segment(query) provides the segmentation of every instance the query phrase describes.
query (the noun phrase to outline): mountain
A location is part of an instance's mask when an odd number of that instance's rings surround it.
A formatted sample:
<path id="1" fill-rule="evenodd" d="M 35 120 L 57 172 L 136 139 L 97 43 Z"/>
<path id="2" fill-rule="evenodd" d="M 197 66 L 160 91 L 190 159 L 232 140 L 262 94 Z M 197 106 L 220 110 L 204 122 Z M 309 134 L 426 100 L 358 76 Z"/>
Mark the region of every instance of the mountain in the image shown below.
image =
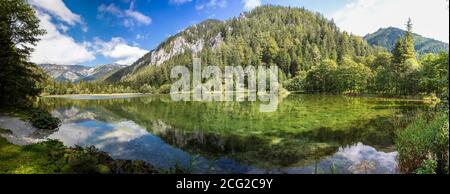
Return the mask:
<path id="1" fill-rule="evenodd" d="M 287 76 L 293 77 L 301 70 L 307 70 L 319 63 L 324 59 L 341 59 L 345 57 L 369 56 L 375 50 L 361 37 L 342 32 L 334 23 L 320 14 L 309 11 L 305 9 L 266 5 L 258 7 L 249 12 L 245 12 L 238 16 L 225 21 L 210 20 L 194 25 L 179 33 L 170 37 L 156 48 L 130 66 L 120 70 L 105 79 L 108 82 L 122 82 L 138 87 L 144 84 L 149 84 L 153 86 L 159 86 L 171 83 L 170 74 L 171 67 L 182 65 L 192 68 L 192 54 L 202 58 L 202 64 L 223 66 L 274 64 L 278 65 L 280 69 Z"/>
<path id="2" fill-rule="evenodd" d="M 377 32 L 367 35 L 363 38 L 371 45 L 384 47 L 390 51 L 393 49 L 398 38 L 403 37 L 407 31 L 392 27 L 387 28 L 380 28 Z M 417 52 L 421 55 L 429 53 L 433 53 L 448 52 L 449 45 L 446 43 L 429 38 L 427 38 L 417 34 L 413 34 L 415 44 L 415 48 Z"/>
<path id="3" fill-rule="evenodd" d="M 87 81 L 93 81 L 100 80 L 105 77 L 106 77 L 115 72 L 127 66 L 115 64 L 99 65 L 95 67 L 91 67 L 76 65 L 63 65 L 45 64 L 41 64 L 40 67 L 49 75 L 58 81 L 68 81 L 72 82 Z"/>

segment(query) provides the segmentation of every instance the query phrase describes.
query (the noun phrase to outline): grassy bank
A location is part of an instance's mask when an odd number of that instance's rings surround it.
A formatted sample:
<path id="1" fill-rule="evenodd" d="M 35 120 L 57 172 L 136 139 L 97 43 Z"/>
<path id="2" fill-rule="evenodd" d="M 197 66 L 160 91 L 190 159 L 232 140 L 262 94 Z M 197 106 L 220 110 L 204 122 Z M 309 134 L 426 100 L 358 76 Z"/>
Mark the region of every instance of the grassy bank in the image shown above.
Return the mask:
<path id="1" fill-rule="evenodd" d="M 23 147 L 11 144 L 3 138 L 0 138 L 0 173 L 7 174 L 57 174 L 61 173 L 68 174 L 93 174 L 97 173 L 102 174 L 151 174 L 160 173 L 154 167 L 142 161 L 116 160 L 112 159 L 108 154 L 99 151 L 93 147 L 81 148 L 82 147 L 67 148 L 60 142 L 52 140 L 36 144 L 28 145 Z M 8 131 L 3 129 L 1 131 Z"/>
<path id="2" fill-rule="evenodd" d="M 405 129 L 397 130 L 396 135 L 396 146 L 399 153 L 398 161 L 399 163 L 399 170 L 403 173 L 432 174 L 449 174 L 449 118 L 447 113 L 436 113 L 436 115 L 421 115 Z"/>

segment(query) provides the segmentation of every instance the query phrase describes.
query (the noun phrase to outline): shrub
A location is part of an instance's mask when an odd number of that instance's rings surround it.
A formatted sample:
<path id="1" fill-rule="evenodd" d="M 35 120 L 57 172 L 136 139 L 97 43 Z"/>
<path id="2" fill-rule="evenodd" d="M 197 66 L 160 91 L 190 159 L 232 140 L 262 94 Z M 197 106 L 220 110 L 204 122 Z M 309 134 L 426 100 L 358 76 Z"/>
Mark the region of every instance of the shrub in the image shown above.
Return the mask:
<path id="1" fill-rule="evenodd" d="M 149 94 L 153 93 L 154 90 L 153 89 L 149 84 L 145 84 L 143 85 L 139 88 L 139 92 L 145 94 Z"/>
<path id="2" fill-rule="evenodd" d="M 405 129 L 396 131 L 396 144 L 399 154 L 398 158 L 399 164 L 399 170 L 404 173 L 427 173 L 448 174 L 449 147 L 448 114 L 442 113 L 437 115 L 434 119 L 427 119 L 425 115 L 420 116 L 409 126 Z"/>
<path id="3" fill-rule="evenodd" d="M 65 173 L 86 174 L 99 173 L 105 174 L 110 172 L 109 168 L 104 164 L 113 160 L 105 153 L 99 151 L 94 147 L 90 147 L 84 148 L 77 146 L 69 151 L 69 152 L 65 154 L 66 161 L 66 165 L 64 167 L 62 171 Z"/>
<path id="4" fill-rule="evenodd" d="M 169 94 L 171 89 L 171 85 L 169 84 L 164 84 L 166 85 L 162 85 L 158 90 L 158 93 L 161 94 Z"/>
<path id="5" fill-rule="evenodd" d="M 304 89 L 303 87 L 305 83 L 306 72 L 302 71 L 300 71 L 298 76 L 294 77 L 294 78 L 287 81 L 286 82 L 284 85 L 285 88 L 289 91 L 293 91 L 297 92 L 298 91 L 302 91 Z"/>
<path id="6" fill-rule="evenodd" d="M 43 109 L 37 108 L 30 108 L 28 111 L 28 113 L 29 119 L 33 126 L 40 129 L 44 129 L 53 130 L 59 127 L 61 122 L 60 121 L 58 118 L 54 117 L 47 111 Z"/>

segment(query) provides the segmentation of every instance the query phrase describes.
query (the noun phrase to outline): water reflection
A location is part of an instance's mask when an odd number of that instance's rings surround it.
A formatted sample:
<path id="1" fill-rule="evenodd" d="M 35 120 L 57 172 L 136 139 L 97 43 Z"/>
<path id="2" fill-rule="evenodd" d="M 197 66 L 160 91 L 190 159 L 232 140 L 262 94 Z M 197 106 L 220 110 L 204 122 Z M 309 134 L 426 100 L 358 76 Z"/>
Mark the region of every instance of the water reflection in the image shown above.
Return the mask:
<path id="1" fill-rule="evenodd" d="M 119 159 L 134 159 L 145 160 L 159 168 L 169 168 L 178 164 L 196 173 L 396 173 L 396 156 L 393 145 L 393 130 L 399 119 L 390 119 L 406 111 L 400 107 L 409 107 L 409 103 L 401 101 L 393 102 L 382 100 L 383 108 L 376 104 L 377 99 L 365 98 L 358 98 L 311 96 L 291 96 L 282 100 L 276 113 L 262 113 L 258 111 L 259 102 L 225 103 L 173 102 L 162 97 L 149 96 L 137 98 L 79 100 L 69 99 L 44 99 L 43 104 L 56 116 L 62 119 L 63 123 L 59 130 L 48 137 L 52 139 L 58 139 L 70 146 L 77 145 L 88 146 L 93 145 Z M 421 106 L 413 104 L 416 108 Z"/>
<path id="2" fill-rule="evenodd" d="M 306 174 L 310 174 L 314 173 L 323 174 L 390 174 L 397 173 L 397 164 L 396 160 L 397 156 L 397 152 L 385 152 L 379 151 L 372 147 L 360 143 L 339 148 L 338 152 L 332 156 L 317 162 L 316 164 L 305 167 L 282 169 L 281 173 Z"/>
<path id="3" fill-rule="evenodd" d="M 78 119 L 71 120 L 63 125 L 60 130 L 50 135 L 48 138 L 61 140 L 65 145 L 70 146 L 78 145 L 85 146 L 89 146 L 93 145 L 103 151 L 109 152 L 114 158 L 127 159 L 135 159 L 144 160 L 156 165 L 159 168 L 170 168 L 177 164 L 191 169 L 195 173 L 309 173 L 396 173 L 396 152 L 387 153 L 378 151 L 374 148 L 360 143 L 354 145 L 341 148 L 332 156 L 305 167 L 265 169 L 247 165 L 225 157 L 220 157 L 214 160 L 209 160 L 203 157 L 194 155 L 172 146 L 132 121 L 125 121 L 113 123 L 109 123 L 90 119 L 94 113 L 90 112 L 85 112 L 81 114 L 73 114 L 76 109 L 72 109 L 71 115 Z M 208 144 L 208 142 L 212 142 L 223 151 L 225 150 L 225 142 L 221 141 L 218 137 L 214 140 L 206 137 L 199 133 L 195 136 L 185 137 L 183 133 L 172 133 L 170 126 L 158 120 L 155 125 L 155 131 L 160 135 L 168 136 L 172 134 L 172 139 L 177 146 L 185 147 L 189 141 L 193 141 L 199 144 Z"/>

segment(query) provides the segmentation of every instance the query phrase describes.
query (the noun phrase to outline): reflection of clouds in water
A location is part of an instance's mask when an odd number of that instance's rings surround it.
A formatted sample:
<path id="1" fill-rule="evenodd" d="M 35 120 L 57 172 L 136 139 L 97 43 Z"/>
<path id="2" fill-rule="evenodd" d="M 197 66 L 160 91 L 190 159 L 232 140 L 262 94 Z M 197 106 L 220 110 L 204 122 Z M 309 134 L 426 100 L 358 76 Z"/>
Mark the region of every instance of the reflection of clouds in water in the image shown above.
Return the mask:
<path id="1" fill-rule="evenodd" d="M 391 174 L 397 172 L 397 152 L 389 152 L 389 153 L 378 151 L 374 148 L 358 142 L 357 144 L 339 149 L 334 155 L 317 162 L 317 169 L 315 164 L 305 167 L 297 167 L 282 169 L 281 171 L 284 173 L 300 174 L 323 173 L 327 174 L 334 173 L 343 173 L 347 174 L 350 173 L 354 174 L 365 173 L 372 174 L 370 173 L 380 174 L 387 173 Z"/>
<path id="2" fill-rule="evenodd" d="M 148 135 L 150 133 L 148 131 L 137 124 L 131 121 L 126 121 L 115 124 L 113 124 L 113 129 L 104 133 L 104 134 L 97 138 L 100 140 L 115 139 L 115 141 L 122 142 L 128 142 L 141 137 L 145 135 Z"/>
<path id="3" fill-rule="evenodd" d="M 80 126 L 79 124 L 75 123 L 68 123 L 60 126 L 59 130 L 48 137 L 50 139 L 56 139 L 61 141 L 67 146 L 84 145 L 84 141 L 85 143 L 89 137 L 97 130 L 96 128 L 86 127 Z"/>
<path id="4" fill-rule="evenodd" d="M 87 119 L 68 122 L 70 120 L 65 120 L 59 130 L 50 136 L 49 139 L 57 139 L 61 141 L 67 146 L 73 146 L 77 145 L 86 146 L 94 146 L 99 149 L 108 153 L 114 158 L 136 160 L 144 160 L 153 164 L 158 167 L 165 168 L 172 167 L 177 163 L 187 167 L 190 160 L 190 155 L 179 149 L 173 147 L 167 144 L 158 137 L 151 134 L 144 128 L 132 121 L 126 121 L 115 123 L 109 123 L 96 120 L 85 120 Z"/>
<path id="5" fill-rule="evenodd" d="M 48 138 L 53 139 L 58 139 L 65 143 L 64 144 L 68 146 L 81 145 L 93 145 L 100 149 L 106 145 L 104 144 L 124 142 L 128 142 L 141 137 L 149 134 L 146 129 L 142 127 L 131 121 L 127 121 L 116 123 L 107 123 L 99 121 L 93 120 L 86 120 L 78 122 L 70 123 L 64 123 L 56 133 L 53 134 Z"/>
<path id="6" fill-rule="evenodd" d="M 336 158 L 350 161 L 353 165 L 349 167 L 349 171 L 356 173 L 369 173 L 375 171 L 376 173 L 380 173 L 395 172 L 397 165 L 396 159 L 397 155 L 397 152 L 393 152 L 387 153 L 379 151 L 372 147 L 359 143 L 352 146 L 348 146 L 344 148 L 340 148 L 338 152 L 335 155 Z M 376 170 L 379 166 L 383 169 Z M 364 168 L 363 172 L 360 168 Z M 382 170 L 381 172 L 377 172 L 378 170 Z M 370 167 L 374 168 L 376 169 L 370 169 Z"/>
<path id="7" fill-rule="evenodd" d="M 379 151 L 372 147 L 359 143 L 354 145 L 341 148 L 333 155 L 317 162 L 317 169 L 315 164 L 302 167 L 291 167 L 278 169 L 262 169 L 247 165 L 225 157 L 221 157 L 214 160 L 209 160 L 201 156 L 197 158 L 189 153 L 165 142 L 159 136 L 169 136 L 178 145 L 185 145 L 191 141 L 200 142 L 204 144 L 208 141 L 213 141 L 220 147 L 222 139 L 218 137 L 212 138 L 205 138 L 202 133 L 187 137 L 181 130 L 168 130 L 173 128 L 159 120 L 153 123 L 152 129 L 156 136 L 148 132 L 147 129 L 132 121 L 102 121 L 94 119 L 100 116 L 90 111 L 82 111 L 73 107 L 67 110 L 53 113 L 64 119 L 62 125 L 58 131 L 48 137 L 51 139 L 57 139 L 62 141 L 65 145 L 70 146 L 78 145 L 85 146 L 94 146 L 103 151 L 110 153 L 112 157 L 120 159 L 143 160 L 147 161 L 160 168 L 172 167 L 177 163 L 183 166 L 188 167 L 192 161 L 190 159 L 196 158 L 196 166 L 192 170 L 197 173 L 289 173 L 298 174 L 327 173 L 396 173 L 397 161 L 396 163 L 397 152 L 392 152 L 388 153 Z M 336 170 L 332 171 L 333 166 Z"/>

